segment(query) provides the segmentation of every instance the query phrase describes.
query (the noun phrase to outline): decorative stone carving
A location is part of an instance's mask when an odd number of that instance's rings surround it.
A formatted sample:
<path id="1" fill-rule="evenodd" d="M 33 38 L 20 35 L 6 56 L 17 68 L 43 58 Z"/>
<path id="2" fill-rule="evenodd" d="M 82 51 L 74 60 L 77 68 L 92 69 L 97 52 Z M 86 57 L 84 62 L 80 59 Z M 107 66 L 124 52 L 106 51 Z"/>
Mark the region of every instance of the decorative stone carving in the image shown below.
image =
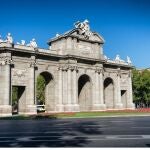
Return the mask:
<path id="1" fill-rule="evenodd" d="M 26 45 L 34 48 L 37 48 L 38 47 L 36 42 L 34 38 L 30 41 L 30 43 Z"/>
<path id="2" fill-rule="evenodd" d="M 116 55 L 115 61 L 120 61 L 120 56 L 118 55 Z"/>
<path id="3" fill-rule="evenodd" d="M 86 39 L 90 39 L 89 38 L 92 34 L 92 32 L 90 30 L 89 22 L 86 18 L 86 20 L 84 20 L 84 22 L 77 21 L 74 25 L 76 26 L 74 27 L 80 29 L 80 34 L 83 35 Z"/>
<path id="4" fill-rule="evenodd" d="M 128 73 L 122 73 L 121 71 L 121 83 L 124 87 L 128 82 L 127 83 L 128 78 Z"/>
<path id="5" fill-rule="evenodd" d="M 11 35 L 11 33 L 8 33 L 6 38 L 6 42 L 12 44 L 13 43 L 13 39 Z"/>
<path id="6" fill-rule="evenodd" d="M 64 65 L 60 65 L 58 68 L 58 70 L 67 71 L 69 68 L 72 72 L 74 70 L 78 71 L 78 67 L 75 65 L 70 65 L 66 64 Z"/>
<path id="7" fill-rule="evenodd" d="M 61 36 L 57 33 L 56 36 L 57 37 Z"/>
<path id="8" fill-rule="evenodd" d="M 116 55 L 115 61 L 119 63 L 125 63 L 125 61 L 121 59 L 119 55 Z"/>
<path id="9" fill-rule="evenodd" d="M 18 45 L 25 45 L 25 40 L 21 40 L 21 43 L 17 42 Z"/>
<path id="10" fill-rule="evenodd" d="M 76 70 L 76 72 L 78 68 L 76 67 L 78 66 L 70 65 L 68 67 L 71 71 Z"/>
<path id="11" fill-rule="evenodd" d="M 96 67 L 95 72 L 99 74 L 102 73 L 103 73 L 103 69 L 98 67 Z"/>
<path id="12" fill-rule="evenodd" d="M 121 73 L 120 69 L 118 69 L 117 73 L 117 77 L 118 75 L 121 79 Z"/>
<path id="13" fill-rule="evenodd" d="M 0 43 L 4 42 L 0 34 Z"/>
<path id="14" fill-rule="evenodd" d="M 104 54 L 104 59 L 107 60 L 109 58 L 105 55 Z"/>
<path id="15" fill-rule="evenodd" d="M 25 77 L 25 74 L 27 70 L 26 69 L 20 70 L 22 69 L 14 69 L 12 73 L 13 76 L 16 76 L 20 78 L 23 77 Z"/>
<path id="16" fill-rule="evenodd" d="M 127 62 L 128 64 L 132 64 L 130 57 L 127 56 Z"/>
<path id="17" fill-rule="evenodd" d="M 0 64 L 1 65 L 9 65 L 13 64 L 13 59 L 12 61 L 10 57 L 1 57 Z"/>
<path id="18" fill-rule="evenodd" d="M 36 62 L 34 61 L 35 62 L 30 62 L 30 67 L 36 67 Z"/>

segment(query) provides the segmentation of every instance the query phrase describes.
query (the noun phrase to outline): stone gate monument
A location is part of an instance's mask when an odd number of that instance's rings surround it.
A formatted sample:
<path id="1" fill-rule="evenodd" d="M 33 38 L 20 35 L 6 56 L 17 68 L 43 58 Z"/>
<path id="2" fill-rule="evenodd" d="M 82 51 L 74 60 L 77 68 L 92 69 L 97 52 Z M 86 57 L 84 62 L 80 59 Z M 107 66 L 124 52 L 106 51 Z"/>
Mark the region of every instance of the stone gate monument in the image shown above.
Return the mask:
<path id="1" fill-rule="evenodd" d="M 110 109 L 135 109 L 132 100 L 132 92 L 131 73 L 132 65 L 129 57 L 127 58 L 127 62 L 121 60 L 119 55 L 117 55 L 115 60 L 111 60 L 103 54 L 103 49 L 104 39 L 97 33 L 90 30 L 88 19 L 83 22 L 75 22 L 75 28 L 61 35 L 58 34 L 53 38 L 48 41 L 49 49 L 42 49 L 38 47 L 34 39 L 31 40 L 29 44 L 26 45 L 24 39 L 20 43 L 14 44 L 11 34 L 8 34 L 6 41 L 0 38 L 0 116 L 5 116 L 12 115 L 12 88 L 17 86 L 19 90 L 18 103 L 18 114 L 36 114 L 37 110 L 36 106 L 37 102 L 36 97 L 36 84 L 38 75 L 42 75 L 46 79 L 45 104 L 46 112 L 67 112 L 90 111 L 98 111 Z"/>

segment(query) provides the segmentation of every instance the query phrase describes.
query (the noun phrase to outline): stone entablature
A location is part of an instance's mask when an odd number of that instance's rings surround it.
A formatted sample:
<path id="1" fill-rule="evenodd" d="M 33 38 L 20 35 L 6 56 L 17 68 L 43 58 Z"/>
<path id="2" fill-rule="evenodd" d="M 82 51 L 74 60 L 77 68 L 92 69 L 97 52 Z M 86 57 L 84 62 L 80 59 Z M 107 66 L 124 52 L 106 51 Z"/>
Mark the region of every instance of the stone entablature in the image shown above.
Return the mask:
<path id="1" fill-rule="evenodd" d="M 133 109 L 134 107 L 132 101 L 132 92 L 131 73 L 132 65 L 130 60 L 128 57 L 128 63 L 121 60 L 118 55 L 117 55 L 115 60 L 111 60 L 105 57 L 103 53 L 103 49 L 104 39 L 97 33 L 90 31 L 90 29 L 87 21 L 83 22 L 84 23 L 79 22 L 76 24 L 76 28 L 62 35 L 59 35 L 48 42 L 50 49 L 42 49 L 38 47 L 34 39 L 28 45 L 25 45 L 25 41 L 17 44 L 12 43 L 13 39 L 10 38 L 10 42 L 1 40 L 0 43 L 0 116 L 12 115 L 12 89 L 14 86 L 19 88 L 21 94 L 18 100 L 19 106 L 19 114 L 37 114 L 36 105 L 37 101 L 36 96 L 36 84 L 38 75 L 42 75 L 47 82 L 45 94 L 45 104 L 46 112 L 56 112 L 89 111 L 99 111 L 109 109 Z"/>

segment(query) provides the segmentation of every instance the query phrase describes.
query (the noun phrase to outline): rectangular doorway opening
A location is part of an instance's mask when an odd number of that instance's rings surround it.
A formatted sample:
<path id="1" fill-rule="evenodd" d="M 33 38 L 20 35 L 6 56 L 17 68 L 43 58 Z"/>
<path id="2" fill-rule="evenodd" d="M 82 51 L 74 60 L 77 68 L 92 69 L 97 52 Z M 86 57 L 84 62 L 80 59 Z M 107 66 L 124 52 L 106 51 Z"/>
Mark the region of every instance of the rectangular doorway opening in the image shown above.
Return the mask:
<path id="1" fill-rule="evenodd" d="M 127 91 L 125 90 L 121 90 L 121 99 L 123 106 L 123 108 L 126 108 L 127 106 Z"/>
<path id="2" fill-rule="evenodd" d="M 12 114 L 15 115 L 13 114 L 18 114 L 21 107 L 23 107 L 23 105 L 25 102 L 26 97 L 25 92 L 25 86 L 12 86 Z"/>

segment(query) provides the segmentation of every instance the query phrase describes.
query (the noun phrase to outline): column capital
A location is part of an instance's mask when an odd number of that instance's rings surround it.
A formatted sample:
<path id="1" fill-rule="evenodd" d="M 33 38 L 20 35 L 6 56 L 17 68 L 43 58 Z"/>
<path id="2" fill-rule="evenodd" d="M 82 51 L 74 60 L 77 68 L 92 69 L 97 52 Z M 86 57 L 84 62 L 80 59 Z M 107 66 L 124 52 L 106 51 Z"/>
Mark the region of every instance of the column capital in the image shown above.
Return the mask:
<path id="1" fill-rule="evenodd" d="M 62 66 L 58 66 L 57 70 L 60 71 L 62 71 L 63 70 Z"/>
<path id="2" fill-rule="evenodd" d="M 68 70 L 75 71 L 73 70 L 78 71 L 78 69 L 77 65 L 71 65 L 65 64 L 67 65 L 61 65 L 57 68 L 59 69 L 57 70 L 68 71 Z"/>
<path id="3" fill-rule="evenodd" d="M 128 77 L 132 77 L 132 72 L 133 71 L 129 70 Z"/>
<path id="4" fill-rule="evenodd" d="M 0 62 L 1 67 L 2 66 L 7 65 L 12 65 L 13 63 L 13 59 L 12 61 L 11 57 L 1 57 Z"/>
<path id="5" fill-rule="evenodd" d="M 34 68 L 38 66 L 37 65 L 36 62 L 30 62 L 29 66 L 30 68 Z"/>
<path id="6" fill-rule="evenodd" d="M 99 74 L 104 72 L 103 69 L 103 68 L 96 67 L 95 72 Z"/>
<path id="7" fill-rule="evenodd" d="M 120 77 L 121 77 L 121 73 L 120 69 L 118 70 L 117 71 L 117 76 Z"/>

